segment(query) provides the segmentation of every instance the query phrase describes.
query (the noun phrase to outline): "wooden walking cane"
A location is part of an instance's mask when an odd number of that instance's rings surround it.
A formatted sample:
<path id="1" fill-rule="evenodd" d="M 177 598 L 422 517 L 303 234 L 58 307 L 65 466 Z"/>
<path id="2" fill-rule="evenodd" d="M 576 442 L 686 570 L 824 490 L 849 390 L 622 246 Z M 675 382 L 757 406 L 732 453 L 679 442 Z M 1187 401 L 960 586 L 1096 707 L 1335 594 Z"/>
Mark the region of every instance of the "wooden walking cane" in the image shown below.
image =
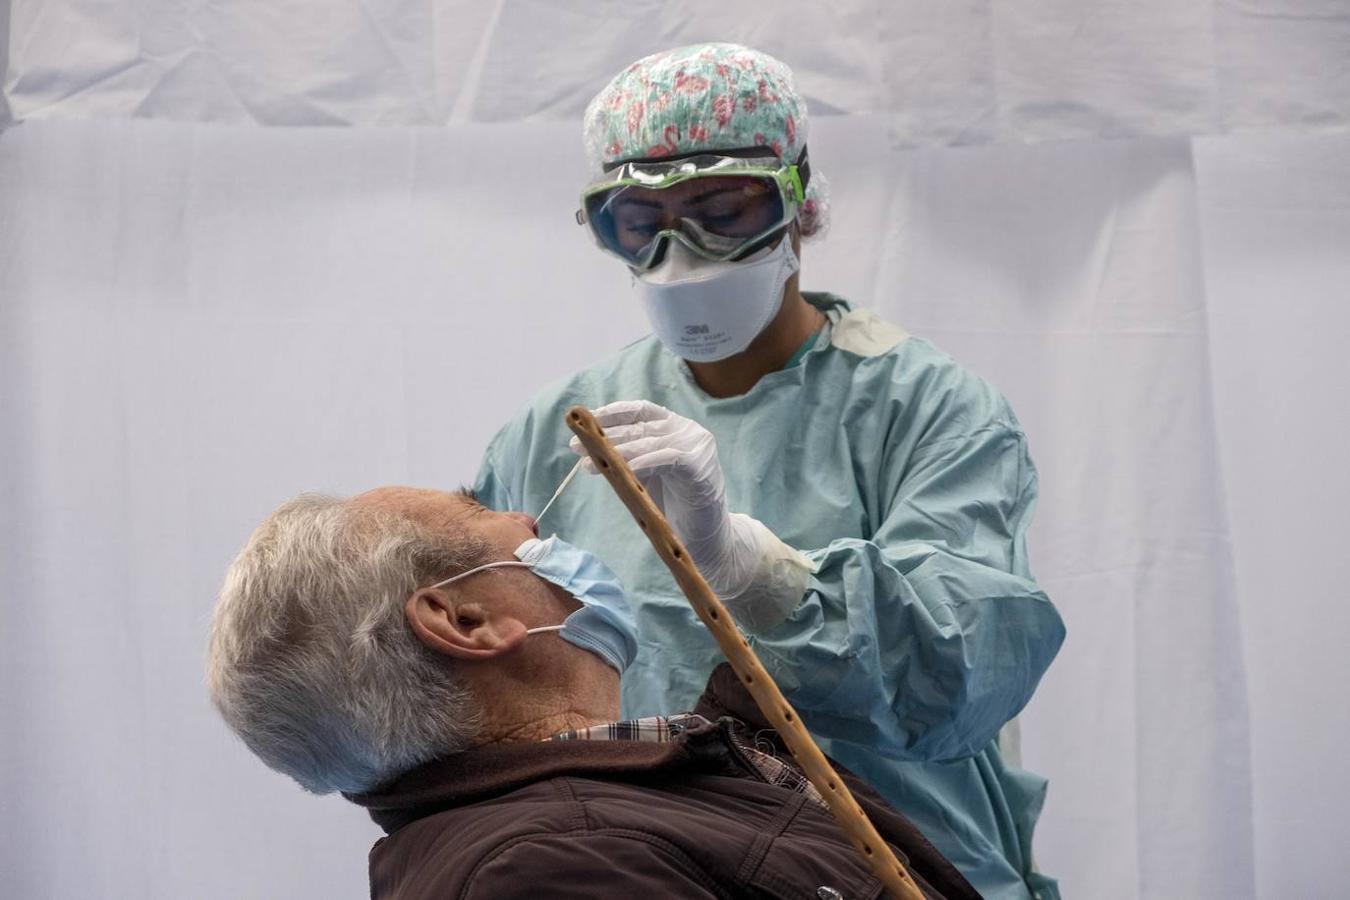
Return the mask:
<path id="1" fill-rule="evenodd" d="M 573 406 L 566 415 L 566 421 L 646 535 L 766 718 L 776 729 L 849 838 L 890 893 L 899 900 L 923 900 L 922 893 L 836 773 L 735 624 L 723 604 L 704 579 L 666 519 L 606 437 L 591 413 L 582 406 Z"/>

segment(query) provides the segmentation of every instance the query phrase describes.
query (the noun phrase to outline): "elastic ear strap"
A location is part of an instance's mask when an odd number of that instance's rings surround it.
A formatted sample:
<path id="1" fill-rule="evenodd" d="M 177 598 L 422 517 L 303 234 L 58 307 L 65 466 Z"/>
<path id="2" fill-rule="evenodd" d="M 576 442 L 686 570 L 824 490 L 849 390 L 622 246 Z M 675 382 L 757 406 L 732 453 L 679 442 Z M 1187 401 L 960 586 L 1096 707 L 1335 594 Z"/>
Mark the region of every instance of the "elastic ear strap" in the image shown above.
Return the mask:
<path id="1" fill-rule="evenodd" d="M 454 576 L 432 585 L 431 588 L 439 588 L 455 582 L 483 570 L 496 568 L 509 567 L 524 567 L 528 568 L 529 564 L 519 561 L 500 561 L 479 566 Z"/>

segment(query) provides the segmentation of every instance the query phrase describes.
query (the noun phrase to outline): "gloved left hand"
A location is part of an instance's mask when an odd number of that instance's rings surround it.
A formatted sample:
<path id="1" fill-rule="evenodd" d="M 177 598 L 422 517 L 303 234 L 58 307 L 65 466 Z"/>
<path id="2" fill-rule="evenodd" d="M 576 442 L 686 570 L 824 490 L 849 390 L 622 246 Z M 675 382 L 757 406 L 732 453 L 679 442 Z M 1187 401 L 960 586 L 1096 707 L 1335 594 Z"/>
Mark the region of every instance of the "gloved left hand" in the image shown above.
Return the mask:
<path id="1" fill-rule="evenodd" d="M 662 510 L 707 581 L 742 625 L 754 631 L 782 621 L 800 602 L 814 567 L 802 554 L 784 543 L 757 519 L 727 510 L 724 479 L 713 435 L 700 424 L 648 401 L 619 401 L 592 412 L 606 436 Z M 585 457 L 585 451 L 578 439 L 572 438 L 571 449 Z M 585 469 L 596 471 L 588 458 Z"/>

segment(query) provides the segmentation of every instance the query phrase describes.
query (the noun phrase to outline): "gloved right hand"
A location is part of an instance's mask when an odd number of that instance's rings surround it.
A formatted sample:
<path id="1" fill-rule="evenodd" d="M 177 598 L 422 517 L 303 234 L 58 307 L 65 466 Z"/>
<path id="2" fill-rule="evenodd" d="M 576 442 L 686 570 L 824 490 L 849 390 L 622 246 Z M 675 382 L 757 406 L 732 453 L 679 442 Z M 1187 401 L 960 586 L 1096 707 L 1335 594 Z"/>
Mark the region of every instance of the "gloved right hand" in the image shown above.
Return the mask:
<path id="1" fill-rule="evenodd" d="M 592 412 L 604 433 L 660 508 L 709 581 L 729 567 L 726 557 L 735 551 L 727 545 L 732 527 L 725 501 L 725 484 L 713 435 L 701 425 L 649 401 L 619 401 Z M 574 436 L 570 447 L 585 458 L 585 449 Z M 593 463 L 587 456 L 583 467 L 589 472 L 596 471 Z M 721 585 L 731 590 L 738 586 L 734 583 Z"/>
<path id="2" fill-rule="evenodd" d="M 725 498 L 725 483 L 713 435 L 701 425 L 649 401 L 620 401 L 592 411 L 599 426 L 665 515 L 710 586 L 748 627 L 779 621 L 799 603 L 813 567 L 799 552 L 784 544 L 766 526 L 750 516 L 728 511 Z M 570 447 L 581 456 L 587 455 L 579 440 L 573 437 Z M 593 473 L 596 467 L 587 459 L 584 468 Z"/>

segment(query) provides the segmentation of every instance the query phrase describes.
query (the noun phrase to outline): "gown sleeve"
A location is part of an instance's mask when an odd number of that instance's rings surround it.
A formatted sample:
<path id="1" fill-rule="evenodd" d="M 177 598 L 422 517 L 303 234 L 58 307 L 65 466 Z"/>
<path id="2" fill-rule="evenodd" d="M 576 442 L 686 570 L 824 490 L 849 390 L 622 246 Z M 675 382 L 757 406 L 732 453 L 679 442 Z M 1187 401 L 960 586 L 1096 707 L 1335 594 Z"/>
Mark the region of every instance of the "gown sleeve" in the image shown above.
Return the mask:
<path id="1" fill-rule="evenodd" d="M 842 539 L 805 554 L 817 567 L 800 602 L 785 620 L 749 636 L 762 660 L 813 732 L 822 737 L 855 744 L 893 759 L 935 761 L 958 759 L 981 751 L 1026 704 L 1063 641 L 1065 630 L 1058 612 L 1030 575 L 1025 556 L 1025 535 L 1036 497 L 1036 476 L 1020 428 L 997 424 L 919 445 L 904 461 L 890 460 L 882 465 L 883 483 L 890 487 L 884 518 L 870 539 Z"/>

